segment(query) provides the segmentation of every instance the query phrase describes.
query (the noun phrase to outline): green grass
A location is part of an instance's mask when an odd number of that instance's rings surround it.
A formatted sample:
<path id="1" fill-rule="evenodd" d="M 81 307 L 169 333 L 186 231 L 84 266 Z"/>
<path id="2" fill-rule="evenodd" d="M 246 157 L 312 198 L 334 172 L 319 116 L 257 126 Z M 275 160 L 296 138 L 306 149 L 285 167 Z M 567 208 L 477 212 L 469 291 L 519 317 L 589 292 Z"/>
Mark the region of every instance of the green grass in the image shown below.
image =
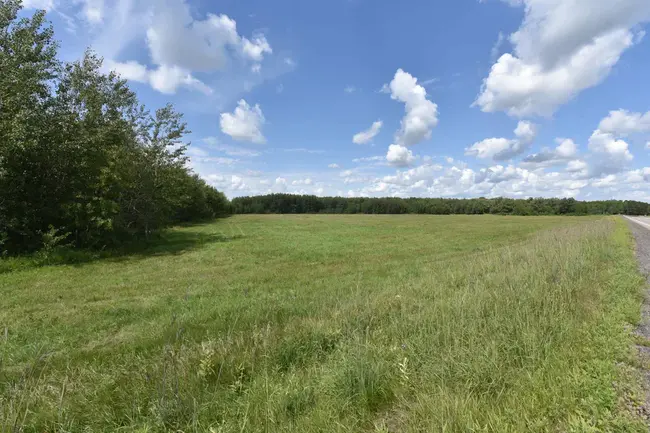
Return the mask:
<path id="1" fill-rule="evenodd" d="M 611 432 L 648 431 L 641 421 L 630 414 L 640 398 L 629 324 L 638 320 L 643 280 L 636 269 L 630 235 L 623 220 L 567 217 L 432 216 L 238 216 L 206 225 L 173 229 L 149 250 L 72 265 L 32 267 L 0 275 L 0 431 L 241 432 Z"/>

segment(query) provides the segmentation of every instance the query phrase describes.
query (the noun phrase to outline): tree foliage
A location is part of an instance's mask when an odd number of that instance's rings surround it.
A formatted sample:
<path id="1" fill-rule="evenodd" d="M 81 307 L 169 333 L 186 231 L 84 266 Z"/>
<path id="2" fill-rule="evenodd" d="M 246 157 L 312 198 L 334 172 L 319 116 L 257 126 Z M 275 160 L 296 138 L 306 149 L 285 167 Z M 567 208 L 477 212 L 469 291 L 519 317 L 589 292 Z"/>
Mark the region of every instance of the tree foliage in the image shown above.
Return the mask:
<path id="1" fill-rule="evenodd" d="M 650 204 L 633 201 L 620 201 L 614 200 L 585 202 L 569 198 L 538 198 L 520 199 L 498 198 L 453 199 L 439 198 L 362 198 L 320 197 L 307 195 L 271 194 L 262 196 L 236 198 L 232 200 L 233 213 L 299 213 L 366 214 L 476 214 L 535 215 L 600 215 L 613 214 L 646 215 L 650 213 Z"/>
<path id="2" fill-rule="evenodd" d="M 19 18 L 20 2 L 16 0 L 0 0 L 0 136 L 0 251 L 18 251 L 39 249 L 53 228 L 76 246 L 101 246 L 119 243 L 137 236 L 147 236 L 175 222 L 212 218 L 228 211 L 229 205 L 224 195 L 209 186 L 187 168 L 183 138 L 189 132 L 182 118 L 170 105 L 151 113 L 142 106 L 124 81 L 114 74 L 102 72 L 102 60 L 88 50 L 80 61 L 65 63 L 57 61 L 57 45 L 42 10 L 29 17 Z"/>

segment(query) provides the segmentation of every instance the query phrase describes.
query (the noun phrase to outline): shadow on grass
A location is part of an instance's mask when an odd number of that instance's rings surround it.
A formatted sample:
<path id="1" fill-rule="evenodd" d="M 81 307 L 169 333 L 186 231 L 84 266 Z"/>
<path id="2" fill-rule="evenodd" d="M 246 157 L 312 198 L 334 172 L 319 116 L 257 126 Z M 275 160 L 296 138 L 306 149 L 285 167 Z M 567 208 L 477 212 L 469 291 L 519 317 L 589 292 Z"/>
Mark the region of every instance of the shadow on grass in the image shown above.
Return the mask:
<path id="1" fill-rule="evenodd" d="M 158 256 L 177 255 L 204 247 L 209 244 L 229 242 L 245 237 L 243 233 L 227 233 L 216 231 L 211 232 L 199 229 L 210 224 L 211 223 L 184 224 L 163 231 L 147 239 L 136 239 L 118 247 L 103 249 L 77 249 L 63 246 L 55 248 L 48 252 L 40 251 L 31 255 L 12 257 L 7 257 L 0 259 L 0 274 L 45 266 L 70 265 L 79 266 L 99 260 L 115 262 Z"/>
<path id="2" fill-rule="evenodd" d="M 123 260 L 132 258 L 181 254 L 188 251 L 199 249 L 206 245 L 217 243 L 229 242 L 243 238 L 243 234 L 227 234 L 219 232 L 210 232 L 172 229 L 164 232 L 154 238 L 134 242 L 114 250 L 101 252 L 102 258 L 110 260 Z"/>

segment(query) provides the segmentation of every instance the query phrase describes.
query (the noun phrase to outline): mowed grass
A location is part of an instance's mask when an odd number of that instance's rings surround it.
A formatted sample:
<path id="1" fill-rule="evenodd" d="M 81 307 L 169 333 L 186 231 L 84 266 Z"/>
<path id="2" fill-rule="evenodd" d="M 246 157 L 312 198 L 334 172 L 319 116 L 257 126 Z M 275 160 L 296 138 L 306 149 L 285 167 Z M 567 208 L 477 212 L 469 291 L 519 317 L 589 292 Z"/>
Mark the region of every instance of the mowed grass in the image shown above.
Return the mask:
<path id="1" fill-rule="evenodd" d="M 173 229 L 145 253 L 104 259 L 78 265 L 40 267 L 0 275 L 0 432 L 114 432 L 536 432 L 648 431 L 631 413 L 641 398 L 636 387 L 630 325 L 639 319 L 643 280 L 636 269 L 630 235 L 621 218 L 459 216 L 268 216 L 236 216 L 206 225 Z"/>

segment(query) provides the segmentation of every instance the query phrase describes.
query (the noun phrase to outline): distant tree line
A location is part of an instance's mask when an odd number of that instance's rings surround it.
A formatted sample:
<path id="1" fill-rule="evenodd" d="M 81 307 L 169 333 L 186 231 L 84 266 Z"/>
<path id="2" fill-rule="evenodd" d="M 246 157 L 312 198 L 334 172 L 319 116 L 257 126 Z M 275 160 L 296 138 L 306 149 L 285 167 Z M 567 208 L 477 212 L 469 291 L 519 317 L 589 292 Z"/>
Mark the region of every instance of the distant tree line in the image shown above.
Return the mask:
<path id="1" fill-rule="evenodd" d="M 287 213 L 372 214 L 490 214 L 513 215 L 609 215 L 614 214 L 645 215 L 650 213 L 650 204 L 641 202 L 612 200 L 600 201 L 578 201 L 572 198 L 531 198 L 527 199 L 489 198 L 456 199 L 450 198 L 366 198 L 320 197 L 309 195 L 271 194 L 262 196 L 234 198 L 231 203 L 233 213 L 242 214 Z"/>
<path id="2" fill-rule="evenodd" d="M 61 240 L 74 246 L 95 247 L 116 244 L 138 237 L 146 237 L 171 224 L 216 217 L 229 211 L 229 203 L 225 196 L 207 184 L 187 168 L 183 138 L 188 131 L 181 115 L 168 106 L 151 113 L 142 106 L 123 80 L 114 74 L 102 72 L 102 60 L 88 51 L 80 61 L 64 63 L 57 60 L 57 45 L 42 10 L 29 17 L 19 18 L 20 4 L 19 0 L 0 0 L 0 252 L 18 252 L 39 249 L 44 238 Z"/>

